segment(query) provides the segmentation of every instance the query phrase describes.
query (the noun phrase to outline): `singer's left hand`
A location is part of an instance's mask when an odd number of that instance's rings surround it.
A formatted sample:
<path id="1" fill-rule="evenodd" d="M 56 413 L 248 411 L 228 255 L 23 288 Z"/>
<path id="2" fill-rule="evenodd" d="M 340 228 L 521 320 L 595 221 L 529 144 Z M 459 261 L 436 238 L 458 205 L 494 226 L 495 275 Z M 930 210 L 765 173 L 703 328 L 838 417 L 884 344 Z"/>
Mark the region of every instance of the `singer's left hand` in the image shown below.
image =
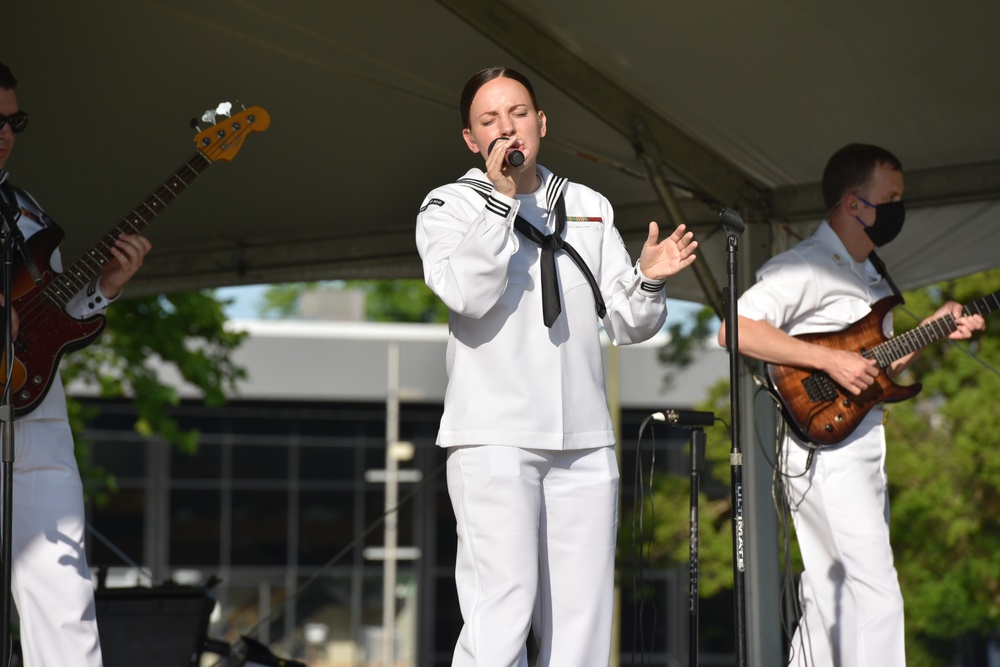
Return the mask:
<path id="1" fill-rule="evenodd" d="M 687 231 L 685 225 L 679 225 L 672 234 L 661 242 L 658 242 L 659 228 L 657 222 L 649 222 L 649 233 L 642 249 L 638 267 L 646 277 L 652 280 L 662 280 L 677 273 L 694 262 L 697 256 L 693 254 L 698 245 L 693 236 L 693 232 Z"/>

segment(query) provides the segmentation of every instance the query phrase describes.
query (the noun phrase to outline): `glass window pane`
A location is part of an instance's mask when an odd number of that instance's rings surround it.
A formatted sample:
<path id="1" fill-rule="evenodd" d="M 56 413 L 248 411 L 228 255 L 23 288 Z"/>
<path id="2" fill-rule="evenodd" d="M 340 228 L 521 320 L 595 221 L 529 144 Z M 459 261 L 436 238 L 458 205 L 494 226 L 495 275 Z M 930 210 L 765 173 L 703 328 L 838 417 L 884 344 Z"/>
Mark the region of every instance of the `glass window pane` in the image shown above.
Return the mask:
<path id="1" fill-rule="evenodd" d="M 304 480 L 342 480 L 346 481 L 355 479 L 355 449 L 344 447 L 320 446 L 318 447 L 302 447 L 300 451 L 300 477 Z"/>
<path id="2" fill-rule="evenodd" d="M 300 565 L 323 565 L 349 545 L 354 537 L 352 493 L 341 491 L 317 491 L 300 493 L 299 528 L 299 552 L 298 556 Z M 352 554 L 348 551 L 336 565 L 347 565 L 352 563 Z"/>
<path id="3" fill-rule="evenodd" d="M 171 447 L 170 456 L 171 473 L 174 479 L 218 479 L 222 473 L 222 446 L 210 444 L 202 442 L 194 455 L 179 451 L 176 447 Z"/>
<path id="4" fill-rule="evenodd" d="M 221 496 L 219 490 L 173 490 L 170 495 L 170 563 L 175 566 L 216 565 L 219 561 L 220 555 L 219 551 L 220 505 Z"/>
<path id="5" fill-rule="evenodd" d="M 240 445 L 233 448 L 232 474 L 234 479 L 238 480 L 257 479 L 287 479 L 289 467 L 289 447 L 285 445 L 269 446 L 260 446 Z"/>
<path id="6" fill-rule="evenodd" d="M 95 528 L 109 542 L 137 564 L 146 562 L 143 547 L 145 508 L 145 491 L 140 489 L 121 489 L 110 496 L 108 503 L 92 512 L 92 521 Z M 124 562 L 121 557 L 94 535 L 88 535 L 86 539 L 91 551 L 90 561 L 92 566 L 127 566 L 133 564 Z"/>
<path id="7" fill-rule="evenodd" d="M 231 563 L 238 566 L 255 565 L 285 565 L 287 561 L 287 541 L 288 491 L 246 490 L 235 490 L 232 494 L 232 546 Z"/>

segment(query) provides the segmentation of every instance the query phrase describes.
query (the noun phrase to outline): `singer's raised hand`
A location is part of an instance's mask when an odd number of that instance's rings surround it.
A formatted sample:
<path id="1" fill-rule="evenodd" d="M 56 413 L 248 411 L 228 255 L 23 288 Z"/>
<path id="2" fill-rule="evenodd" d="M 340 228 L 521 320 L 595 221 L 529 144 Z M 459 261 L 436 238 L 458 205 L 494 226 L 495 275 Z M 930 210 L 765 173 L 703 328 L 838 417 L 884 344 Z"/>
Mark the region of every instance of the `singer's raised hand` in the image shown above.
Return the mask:
<path id="1" fill-rule="evenodd" d="M 649 222 L 649 233 L 642 249 L 638 267 L 646 277 L 653 280 L 662 280 L 677 273 L 694 262 L 697 256 L 693 254 L 698 245 L 694 239 L 693 232 L 687 231 L 684 224 L 679 225 L 670 236 L 658 242 L 659 228 L 657 222 Z"/>

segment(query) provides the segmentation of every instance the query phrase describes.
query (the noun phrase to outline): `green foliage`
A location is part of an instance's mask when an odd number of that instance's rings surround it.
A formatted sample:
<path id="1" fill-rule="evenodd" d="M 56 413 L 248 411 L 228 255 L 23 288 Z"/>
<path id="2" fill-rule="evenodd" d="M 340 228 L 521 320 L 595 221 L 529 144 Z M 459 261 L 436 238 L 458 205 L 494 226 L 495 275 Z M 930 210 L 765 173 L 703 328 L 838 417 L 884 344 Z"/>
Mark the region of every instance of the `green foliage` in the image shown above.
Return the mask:
<path id="1" fill-rule="evenodd" d="M 887 432 L 890 453 L 887 459 L 892 507 L 892 540 L 906 605 L 909 665 L 939 665 L 954 653 L 954 640 L 965 636 L 994 637 L 1000 622 L 1000 449 L 996 448 L 1000 429 L 1000 412 L 995 407 L 1000 399 L 1000 312 L 987 317 L 987 331 L 970 341 L 934 343 L 923 351 L 901 383 L 918 377 L 924 388 L 915 399 L 891 406 Z M 994 270 L 906 294 L 907 306 L 894 312 L 897 334 L 919 325 L 919 320 L 932 314 L 946 299 L 965 304 L 1000 288 L 1000 271 Z"/>
<path id="2" fill-rule="evenodd" d="M 366 295 L 366 309 L 367 317 L 370 321 L 393 322 L 439 323 L 448 321 L 448 312 L 443 303 L 427 286 L 423 280 L 411 279 L 399 280 L 357 281 L 348 281 L 345 285 L 364 291 Z"/>
<path id="3" fill-rule="evenodd" d="M 688 365 L 693 361 L 696 354 L 704 348 L 704 341 L 708 338 L 714 338 L 719 326 L 719 321 L 713 309 L 707 306 L 696 312 L 693 324 L 689 325 L 684 322 L 669 323 L 667 329 L 670 336 L 669 342 L 659 351 L 659 358 L 662 363 L 668 366 L 678 366 L 682 367 Z"/>
<path id="4" fill-rule="evenodd" d="M 233 363 L 230 355 L 240 344 L 246 334 L 227 331 L 223 305 L 209 291 L 121 300 L 107 310 L 107 328 L 93 345 L 64 357 L 62 375 L 66 384 L 78 378 L 100 388 L 101 396 L 107 398 L 130 398 L 139 416 L 134 428 L 144 436 L 157 435 L 185 451 L 192 452 L 198 447 L 197 431 L 182 429 L 169 414 L 169 408 L 179 403 L 178 391 L 161 381 L 161 373 L 175 371 L 185 383 L 199 391 L 207 405 L 220 405 L 239 379 L 245 376 L 245 371 Z M 82 473 L 89 486 L 114 490 L 113 480 L 103 471 L 87 465 L 86 443 L 80 434 L 87 415 L 78 402 L 69 399 L 70 419 L 74 428 L 79 458 L 84 468 Z"/>
<path id="5" fill-rule="evenodd" d="M 265 292 L 261 316 L 293 317 L 299 315 L 299 301 L 303 293 L 314 290 L 335 290 L 352 289 L 361 291 L 365 294 L 366 320 L 378 322 L 412 322 L 417 323 L 448 322 L 448 313 L 446 307 L 422 280 L 410 279 L 393 280 L 358 280 L 317 283 L 293 283 L 271 286 Z"/>
<path id="6" fill-rule="evenodd" d="M 306 291 L 319 288 L 320 283 L 312 282 L 299 282 L 270 285 L 263 294 L 263 302 L 259 308 L 260 315 L 266 317 L 289 318 L 298 315 L 298 306 L 301 295 Z"/>

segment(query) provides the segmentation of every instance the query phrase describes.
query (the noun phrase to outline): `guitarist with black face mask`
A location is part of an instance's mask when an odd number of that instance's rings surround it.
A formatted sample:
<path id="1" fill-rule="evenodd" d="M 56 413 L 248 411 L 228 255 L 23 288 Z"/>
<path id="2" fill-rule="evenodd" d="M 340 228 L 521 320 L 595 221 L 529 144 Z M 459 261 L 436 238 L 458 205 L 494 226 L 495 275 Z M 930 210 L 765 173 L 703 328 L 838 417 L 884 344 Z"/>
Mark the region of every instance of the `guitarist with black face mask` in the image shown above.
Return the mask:
<path id="1" fill-rule="evenodd" d="M 845 330 L 874 312 L 873 306 L 892 303 L 896 290 L 873 250 L 895 238 L 903 226 L 903 175 L 900 161 L 890 152 L 876 146 L 851 144 L 832 155 L 824 171 L 822 185 L 828 216 L 812 236 L 766 262 L 757 273 L 758 281 L 739 298 L 739 352 L 777 367 L 800 369 L 810 378 L 797 384 L 810 395 L 802 401 L 854 407 L 863 404 L 854 428 L 841 431 L 844 415 L 837 414 L 827 420 L 787 420 L 792 428 L 781 449 L 782 474 L 805 567 L 798 590 L 803 614 L 790 647 L 791 665 L 840 666 L 905 666 L 903 602 L 890 544 L 882 400 L 878 392 L 913 361 L 918 349 L 889 360 L 862 353 L 861 346 L 846 349 L 816 342 L 821 334 Z M 985 328 L 984 318 L 949 302 L 924 323 L 943 318 L 949 323 L 948 338 L 963 339 Z M 874 325 L 879 339 L 893 335 L 891 313 L 886 306 L 885 318 Z M 726 344 L 725 324 L 719 332 L 719 344 Z"/>
<path id="2" fill-rule="evenodd" d="M 28 415 L 19 416 L 14 425 L 15 458 L 12 491 L 12 594 L 19 613 L 22 650 L 25 667 L 62 666 L 101 667 L 102 657 L 95 615 L 94 591 L 86 559 L 84 543 L 85 514 L 82 489 L 61 381 L 55 377 L 47 394 Z M 9 68 L 0 62 L 0 192 L 8 219 L 15 218 L 25 238 L 55 226 L 32 196 L 11 183 L 6 168 L 16 137 L 27 128 L 29 117 L 20 107 L 15 92 L 17 82 Z M 152 244 L 143 236 L 123 233 L 107 251 L 111 258 L 95 280 L 80 286 L 79 293 L 66 295 L 65 312 L 71 317 L 81 319 L 102 313 L 139 269 Z M 32 321 L 31 309 L 20 308 L 14 313 L 23 333 Z M 54 270 L 62 269 L 57 249 L 49 261 Z M 14 298 L 20 296 L 15 281 Z"/>

